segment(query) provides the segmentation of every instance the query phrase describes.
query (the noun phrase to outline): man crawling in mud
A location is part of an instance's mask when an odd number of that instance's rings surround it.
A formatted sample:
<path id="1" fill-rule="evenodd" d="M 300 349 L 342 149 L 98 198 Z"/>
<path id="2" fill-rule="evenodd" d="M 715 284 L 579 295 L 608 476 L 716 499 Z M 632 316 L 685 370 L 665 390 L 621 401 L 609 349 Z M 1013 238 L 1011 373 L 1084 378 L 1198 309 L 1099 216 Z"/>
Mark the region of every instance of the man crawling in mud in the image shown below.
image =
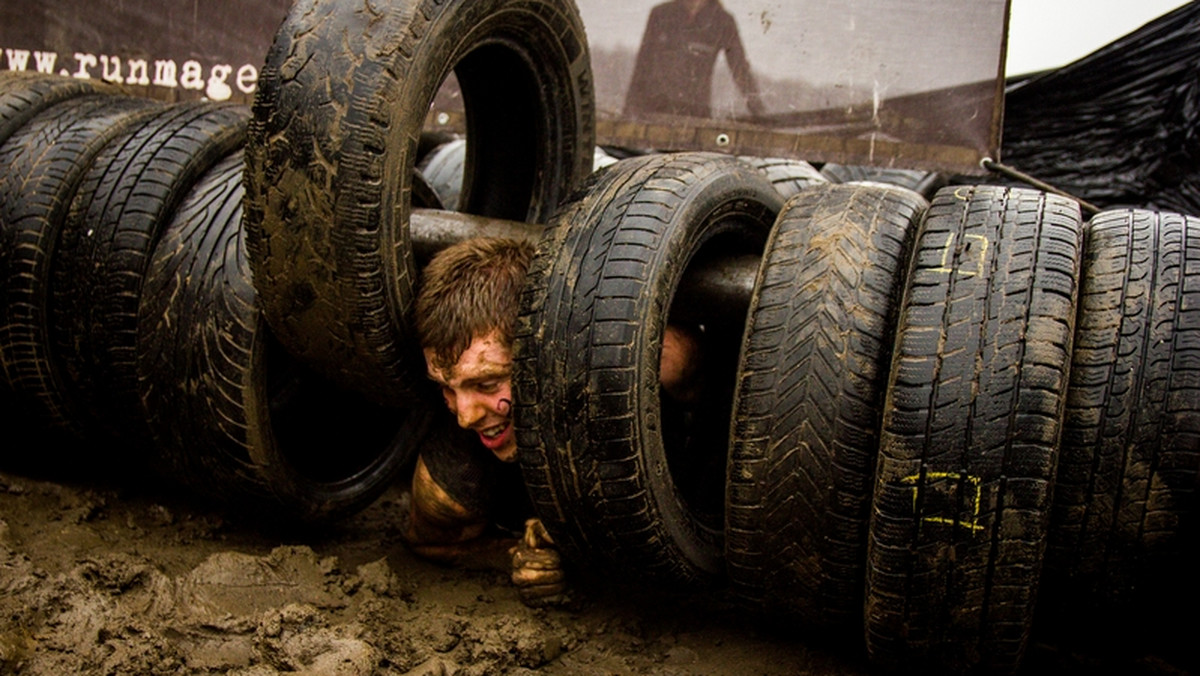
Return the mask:
<path id="1" fill-rule="evenodd" d="M 417 327 L 430 378 L 440 387 L 444 401 L 461 430 L 436 425 L 417 459 L 404 538 L 417 555 L 449 565 L 509 571 L 523 602 L 534 607 L 563 602 L 567 584 L 560 555 L 540 521 L 535 519 L 517 465 L 517 445 L 512 422 L 512 336 L 521 291 L 534 250 L 530 244 L 506 239 L 478 238 L 458 243 L 439 252 L 425 269 L 417 301 Z M 672 327 L 665 331 L 659 376 L 665 390 L 686 397 L 685 384 L 695 381 L 694 341 L 686 334 Z"/>

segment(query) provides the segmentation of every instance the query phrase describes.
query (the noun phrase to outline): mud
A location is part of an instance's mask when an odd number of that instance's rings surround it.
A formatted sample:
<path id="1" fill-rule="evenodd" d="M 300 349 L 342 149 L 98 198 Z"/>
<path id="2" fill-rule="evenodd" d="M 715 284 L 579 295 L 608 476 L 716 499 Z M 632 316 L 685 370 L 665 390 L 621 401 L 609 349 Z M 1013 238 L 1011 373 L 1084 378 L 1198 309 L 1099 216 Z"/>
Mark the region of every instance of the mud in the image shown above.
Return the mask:
<path id="1" fill-rule="evenodd" d="M 566 608 L 534 610 L 522 606 L 502 572 L 449 570 L 414 558 L 399 541 L 394 518 L 401 495 L 393 489 L 362 513 L 322 531 L 280 533 L 224 515 L 165 485 L 157 491 L 117 484 L 0 472 L 0 673 L 19 675 L 196 675 L 273 676 L 277 674 L 459 676 L 506 673 L 558 675 L 663 674 L 847 674 L 868 674 L 858 637 L 830 638 L 757 618 L 718 589 L 700 592 L 647 588 L 581 568 L 574 571 L 573 599 Z M 1029 670 L 1089 671 L 1113 658 L 1038 642 L 1030 652 Z M 1126 673 L 1166 674 L 1187 673 L 1174 662 L 1141 652 L 1121 658 Z"/>

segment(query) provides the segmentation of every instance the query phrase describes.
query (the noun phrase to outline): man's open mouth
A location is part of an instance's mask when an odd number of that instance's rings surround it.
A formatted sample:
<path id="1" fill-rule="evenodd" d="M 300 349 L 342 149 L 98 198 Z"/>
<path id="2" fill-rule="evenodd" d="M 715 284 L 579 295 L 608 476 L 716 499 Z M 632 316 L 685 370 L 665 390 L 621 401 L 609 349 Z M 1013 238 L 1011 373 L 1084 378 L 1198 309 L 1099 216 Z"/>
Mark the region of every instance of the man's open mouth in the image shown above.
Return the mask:
<path id="1" fill-rule="evenodd" d="M 511 421 L 506 421 L 505 423 L 478 430 L 477 430 L 481 443 L 490 450 L 496 451 L 504 447 L 510 439 L 513 433 L 513 427 Z"/>

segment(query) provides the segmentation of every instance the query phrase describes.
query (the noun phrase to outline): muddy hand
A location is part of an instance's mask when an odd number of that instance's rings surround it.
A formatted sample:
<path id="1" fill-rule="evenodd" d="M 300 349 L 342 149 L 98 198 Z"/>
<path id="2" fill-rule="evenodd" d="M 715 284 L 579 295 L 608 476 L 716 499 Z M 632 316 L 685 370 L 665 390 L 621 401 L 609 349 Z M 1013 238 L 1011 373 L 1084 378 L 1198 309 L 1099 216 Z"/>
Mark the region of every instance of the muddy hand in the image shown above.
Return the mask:
<path id="1" fill-rule="evenodd" d="M 525 534 L 520 543 L 510 550 L 512 558 L 512 573 L 511 578 L 523 602 L 532 607 L 560 604 L 565 601 L 566 582 L 561 563 L 561 558 L 543 524 L 537 519 L 531 519 L 526 522 Z"/>
<path id="2" fill-rule="evenodd" d="M 554 542 L 540 519 L 532 518 L 527 520 L 525 524 L 526 528 L 523 540 L 524 544 L 529 548 L 534 549 L 538 549 L 546 547 L 553 547 Z"/>

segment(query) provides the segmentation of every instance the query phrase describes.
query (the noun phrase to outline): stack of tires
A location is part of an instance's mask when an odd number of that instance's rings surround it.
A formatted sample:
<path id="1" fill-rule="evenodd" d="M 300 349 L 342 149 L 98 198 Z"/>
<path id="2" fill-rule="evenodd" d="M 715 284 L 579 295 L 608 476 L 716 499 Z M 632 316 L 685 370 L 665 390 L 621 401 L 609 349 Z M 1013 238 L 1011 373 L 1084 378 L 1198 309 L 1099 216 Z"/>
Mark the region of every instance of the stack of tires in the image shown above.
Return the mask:
<path id="1" fill-rule="evenodd" d="M 936 175 L 685 152 L 596 159 L 590 59 L 579 13 L 569 0 L 409 1 L 374 15 L 335 0 L 300 0 L 282 26 L 266 60 L 253 110 L 207 103 L 165 105 L 132 99 L 75 80 L 11 75 L 0 83 L 0 356 L 5 397 L 77 439 L 117 439 L 174 478 L 219 501 L 302 519 L 331 519 L 364 506 L 394 479 L 423 436 L 429 397 L 411 315 L 418 276 L 410 220 L 415 206 L 446 206 L 474 215 L 544 224 L 522 299 L 514 346 L 514 407 L 521 467 L 534 507 L 556 541 L 577 560 L 700 589 L 723 580 L 756 611 L 862 637 L 875 665 L 902 670 L 1014 672 L 1028 647 L 1036 609 L 1062 623 L 1144 609 L 1146 593 L 1176 585 L 1194 532 L 1200 456 L 1200 220 L 1136 209 L 1106 211 L 1085 224 L 1075 201 L 1027 189 L 950 185 Z M 466 103 L 467 138 L 421 157 L 425 114 L 452 71 Z M 664 392 L 658 373 L 668 326 L 693 338 L 704 361 L 693 392 Z M 748 290 L 730 304 L 702 304 L 689 282 L 695 269 L 725 262 L 748 275 Z"/>
<path id="2" fill-rule="evenodd" d="M 247 261 L 242 227 L 243 157 L 250 111 L 244 107 L 204 102 L 166 104 L 125 96 L 101 85 L 52 76 L 8 72 L 0 77 L 0 158 L 7 171 L 0 178 L 0 387 L 7 414 L 25 426 L 38 419 L 54 434 L 47 457 L 34 459 L 47 467 L 74 462 L 130 469 L 146 466 L 216 502 L 277 518 L 319 521 L 343 516 L 366 505 L 392 482 L 419 437 L 424 418 L 380 406 L 350 392 L 338 392 L 282 350 L 264 322 Z"/>
<path id="3" fill-rule="evenodd" d="M 955 186 L 938 189 L 930 202 L 907 188 L 868 182 L 814 184 L 781 204 L 768 182 L 738 160 L 698 153 L 626 159 L 598 175 L 584 195 L 567 205 L 539 247 L 522 304 L 516 347 L 517 429 L 526 481 L 540 516 L 558 541 L 581 558 L 666 581 L 706 584 L 725 578 L 752 608 L 826 630 L 862 631 L 873 663 L 891 669 L 1012 673 L 1022 663 L 1038 610 L 1052 627 L 1147 630 L 1157 599 L 1187 584 L 1200 472 L 1199 270 L 1200 220 L 1130 208 L 1102 213 L 1084 224 L 1076 202 L 1036 191 L 986 186 Z M 681 283 L 690 265 L 750 253 L 762 256 L 745 319 L 726 315 L 701 321 L 708 388 L 701 402 L 681 405 L 659 387 L 657 369 L 665 329 L 685 314 Z"/>

